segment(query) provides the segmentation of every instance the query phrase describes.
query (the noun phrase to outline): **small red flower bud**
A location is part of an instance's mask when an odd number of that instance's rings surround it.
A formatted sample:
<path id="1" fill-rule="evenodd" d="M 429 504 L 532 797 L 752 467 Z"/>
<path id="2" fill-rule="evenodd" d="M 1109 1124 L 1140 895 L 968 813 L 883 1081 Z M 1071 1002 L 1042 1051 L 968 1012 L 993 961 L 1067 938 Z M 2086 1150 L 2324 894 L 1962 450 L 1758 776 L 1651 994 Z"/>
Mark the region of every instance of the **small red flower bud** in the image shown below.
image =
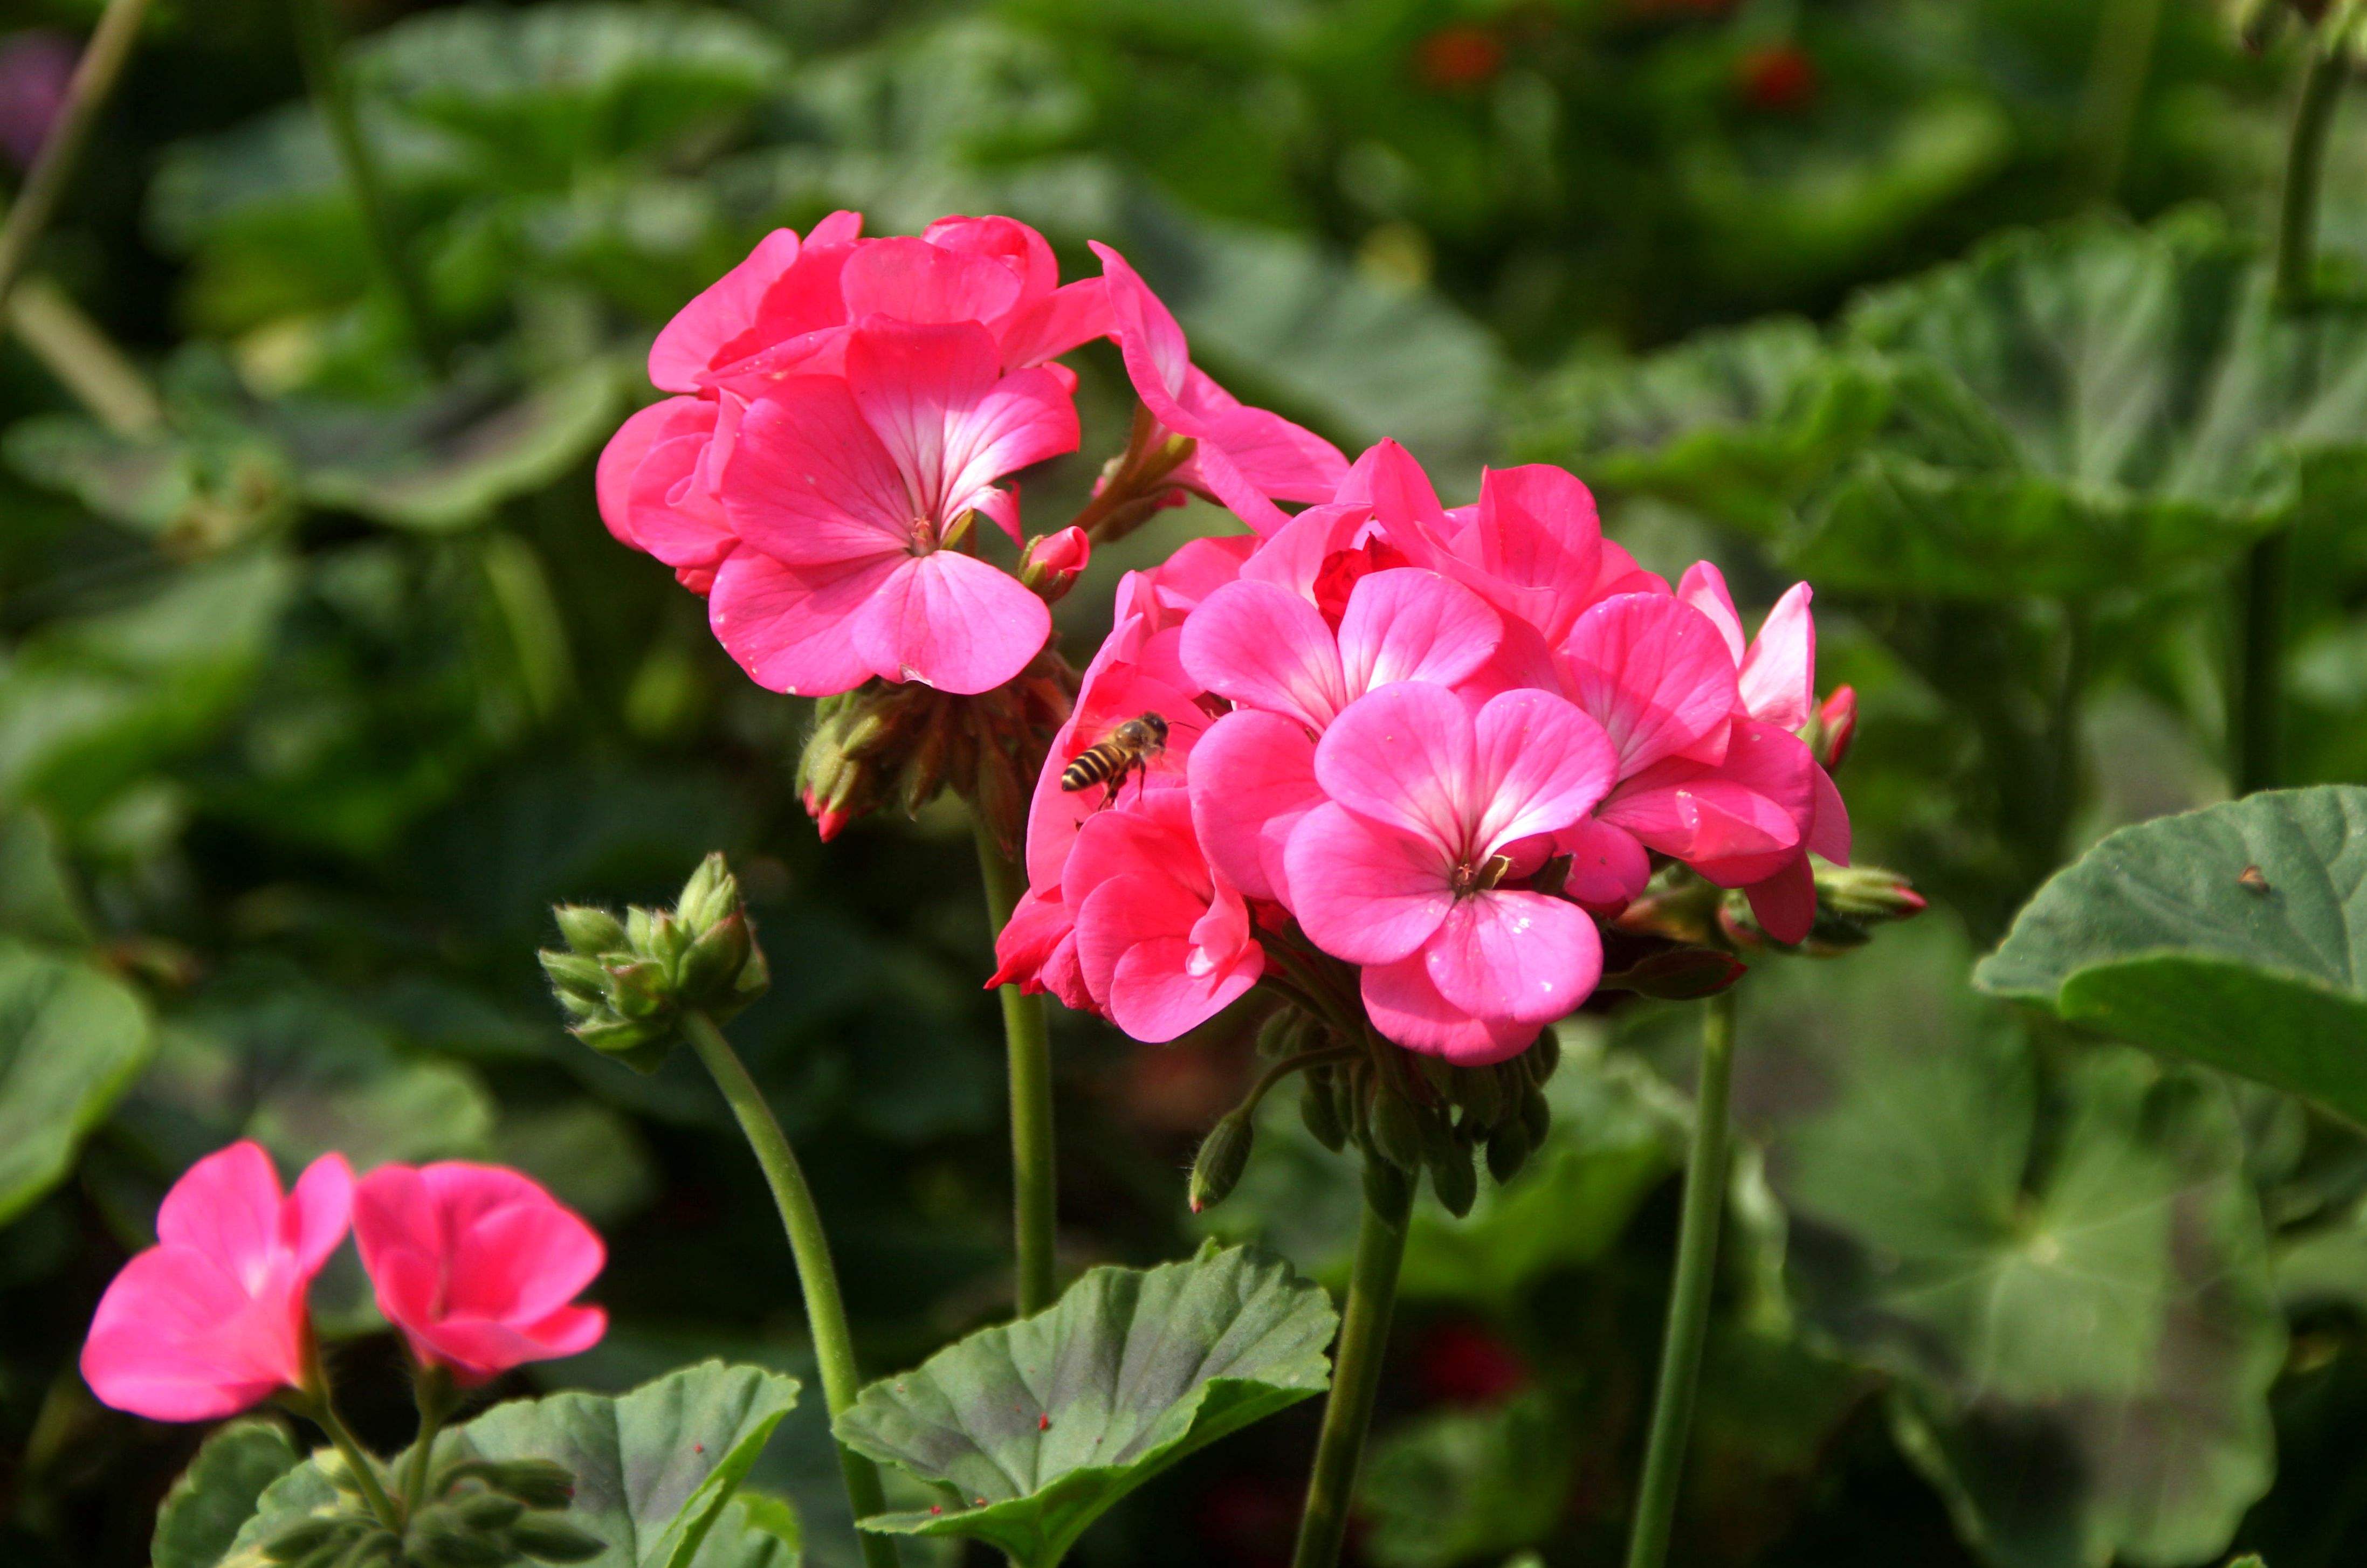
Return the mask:
<path id="1" fill-rule="evenodd" d="M 1435 90 L 1448 91 L 1482 85 L 1500 73 L 1505 57 L 1504 44 L 1493 31 L 1473 25 L 1455 25 L 1440 28 L 1421 40 L 1416 50 L 1417 73 L 1423 84 Z"/>
<path id="2" fill-rule="evenodd" d="M 1821 91 L 1821 73 L 1813 58 L 1795 44 L 1784 43 L 1752 50 L 1745 54 L 1737 66 L 1738 87 L 1750 107 L 1772 113 L 1795 113 L 1811 107 Z"/>
<path id="3" fill-rule="evenodd" d="M 1838 769 L 1851 750 L 1857 720 L 1857 698 L 1853 688 L 1845 685 L 1833 692 L 1818 709 L 1816 723 L 1819 737 L 1818 761 L 1829 773 Z"/>

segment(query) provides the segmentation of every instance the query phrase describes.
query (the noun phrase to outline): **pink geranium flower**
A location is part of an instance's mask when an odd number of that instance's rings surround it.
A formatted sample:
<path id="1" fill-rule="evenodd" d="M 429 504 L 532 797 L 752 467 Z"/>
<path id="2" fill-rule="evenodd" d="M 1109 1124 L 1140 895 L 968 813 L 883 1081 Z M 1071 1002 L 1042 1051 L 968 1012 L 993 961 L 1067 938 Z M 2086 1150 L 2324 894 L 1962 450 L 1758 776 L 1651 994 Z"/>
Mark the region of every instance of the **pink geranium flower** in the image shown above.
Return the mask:
<path id="1" fill-rule="evenodd" d="M 1085 823 L 1067 861 L 1061 886 L 1062 902 L 1075 912 L 1075 953 L 1080 976 L 1095 1006 L 1134 1039 L 1156 1043 L 1172 1040 L 1209 1019 L 1253 986 L 1263 971 L 1263 957 L 1241 895 L 1208 867 L 1193 832 L 1189 802 L 1181 790 L 1164 790 L 1121 807 L 1099 813 Z"/>
<path id="2" fill-rule="evenodd" d="M 875 321 L 850 334 L 844 376 L 787 378 L 749 409 L 723 478 L 722 507 L 742 546 L 718 569 L 709 614 L 717 636 L 757 682 L 772 690 L 820 696 L 851 689 L 873 675 L 973 694 L 1009 682 L 1042 648 L 1051 627 L 1046 604 L 1012 577 L 960 548 L 973 513 L 991 517 L 1017 541 L 1016 498 L 994 483 L 1012 471 L 1075 447 L 1080 434 L 1066 383 L 1041 367 L 1003 374 L 993 336 L 974 321 L 920 326 Z"/>
<path id="3" fill-rule="evenodd" d="M 1091 247 L 1104 264 L 1108 308 L 1130 380 L 1143 405 L 1164 429 L 1195 441 L 1193 455 L 1172 474 L 1172 482 L 1204 492 L 1229 508 L 1262 536 L 1277 531 L 1286 520 L 1274 501 L 1321 502 L 1331 500 L 1347 470 L 1346 459 L 1331 443 L 1273 412 L 1243 405 L 1191 362 L 1184 334 L 1170 310 L 1116 250 L 1096 243 Z"/>
<path id="4" fill-rule="evenodd" d="M 447 1368 L 463 1383 L 477 1383 L 524 1363 L 579 1354 L 600 1340 L 607 1322 L 601 1308 L 572 1304 L 605 1265 L 605 1246 L 590 1226 L 528 1178 L 505 1168 L 450 1161 L 419 1168 L 388 1166 L 372 1172 L 355 1189 L 352 1217 L 356 1239 L 381 1312 L 402 1333 L 421 1363 Z"/>
<path id="5" fill-rule="evenodd" d="M 1535 868 L 1543 840 L 1585 816 L 1613 784 L 1618 761 L 1600 726 L 1560 697 L 1537 690 L 1502 694 L 1473 713 L 1446 687 L 1413 682 L 1382 688 L 1353 704 L 1331 724 L 1316 751 L 1316 773 L 1328 798 L 1293 830 L 1285 852 L 1299 923 L 1318 947 L 1363 968 L 1362 997 L 1375 1026 L 1396 1043 L 1469 1066 L 1502 1060 L 1527 1047 L 1542 1024 L 1572 1010 L 1592 989 L 1601 974 L 1601 941 L 1589 915 L 1562 899 L 1501 886 Z"/>
<path id="6" fill-rule="evenodd" d="M 169 1190 L 157 1214 L 158 1244 L 132 1258 L 99 1302 L 81 1359 L 82 1373 L 99 1400 L 114 1407 L 161 1421 L 199 1421 L 229 1416 L 260 1403 L 279 1389 L 305 1385 L 311 1333 L 306 1297 L 310 1283 L 345 1233 L 355 1183 L 345 1159 L 332 1153 L 312 1163 L 285 1197 L 269 1156 L 253 1142 L 239 1142 L 198 1162 Z"/>

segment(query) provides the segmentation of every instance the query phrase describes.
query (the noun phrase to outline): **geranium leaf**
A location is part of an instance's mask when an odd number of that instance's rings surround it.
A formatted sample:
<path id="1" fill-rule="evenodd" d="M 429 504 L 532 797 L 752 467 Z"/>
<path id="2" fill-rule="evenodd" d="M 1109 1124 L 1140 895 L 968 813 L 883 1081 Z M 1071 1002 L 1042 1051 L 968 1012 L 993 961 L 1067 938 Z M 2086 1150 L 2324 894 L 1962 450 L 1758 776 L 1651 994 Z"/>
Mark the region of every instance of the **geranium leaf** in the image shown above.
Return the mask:
<path id="1" fill-rule="evenodd" d="M 1372 1520 L 1365 1552 L 1382 1568 L 1449 1568 L 1484 1559 L 1492 1561 L 1548 1538 L 1561 1517 L 1574 1480 L 1575 1440 L 1545 1396 L 1530 1392 L 1488 1408 L 1432 1413 L 1377 1437 L 1360 1489 L 1360 1505 Z"/>
<path id="2" fill-rule="evenodd" d="M 2283 1325 L 2271 1292 L 2259 1210 L 2246 1175 L 2243 1132 L 2223 1087 L 2103 1045 L 2056 1061 L 2043 1096 L 2037 1057 L 2009 1015 L 1965 990 L 1965 942 L 1937 919 L 1886 934 L 1862 961 L 1812 974 L 1784 966 L 1755 976 L 1746 1002 L 1736 1100 L 1742 1124 L 1765 1144 L 1767 1180 L 1789 1217 L 1785 1280 L 1806 1324 L 1845 1354 L 1894 1376 L 1893 1410 L 1909 1456 L 1937 1482 L 1963 1531 L 1999 1568 L 2069 1568 L 2102 1561 L 2197 1562 L 2217 1553 L 2274 1472 L 2267 1391 L 2283 1359 Z"/>
<path id="3" fill-rule="evenodd" d="M 620 1396 L 569 1393 L 502 1404 L 438 1438 L 436 1461 L 469 1457 L 504 1461 L 537 1457 L 561 1464 L 574 1475 L 575 1490 L 564 1518 L 608 1544 L 591 1568 L 688 1568 L 780 1420 L 797 1402 L 798 1381 L 757 1369 L 710 1360 L 675 1371 Z M 316 1458 L 271 1484 L 232 1544 L 231 1558 L 239 1558 L 290 1520 L 330 1506 L 337 1496 Z M 771 1562 L 771 1557 L 724 1558 L 734 1565 Z"/>
<path id="4" fill-rule="evenodd" d="M 152 1568 L 214 1568 L 255 1508 L 263 1490 L 303 1461 L 280 1424 L 268 1419 L 242 1419 L 223 1426 L 210 1435 L 160 1506 L 152 1550 Z"/>
<path id="5" fill-rule="evenodd" d="M 8 1222 L 68 1173 L 83 1135 L 101 1119 L 148 1059 L 153 1045 L 148 1010 L 131 987 L 92 965 L 0 938 L 0 1224 Z"/>
<path id="6" fill-rule="evenodd" d="M 2331 785 L 2270 793 L 2119 830 L 2048 882 L 2023 909 L 2000 948 L 1979 965 L 1975 982 L 1986 991 L 2044 1004 L 2068 1021 L 2296 1092 L 2352 1121 L 2367 1124 L 2367 789 Z"/>
<path id="7" fill-rule="evenodd" d="M 1146 1270 L 1103 1267 L 1087 1272 L 1047 1312 L 970 1336 L 909 1373 L 873 1384 L 835 1423 L 849 1447 L 943 1489 L 948 1502 L 927 1512 L 891 1513 L 860 1522 L 876 1532 L 974 1537 L 1007 1553 L 1024 1568 L 1049 1568 L 1098 1517 L 1129 1491 L 1185 1454 L 1328 1387 L 1327 1347 L 1338 1321 L 1326 1293 L 1281 1263 L 1240 1248 L 1218 1252 L 1211 1243 L 1195 1258 Z"/>

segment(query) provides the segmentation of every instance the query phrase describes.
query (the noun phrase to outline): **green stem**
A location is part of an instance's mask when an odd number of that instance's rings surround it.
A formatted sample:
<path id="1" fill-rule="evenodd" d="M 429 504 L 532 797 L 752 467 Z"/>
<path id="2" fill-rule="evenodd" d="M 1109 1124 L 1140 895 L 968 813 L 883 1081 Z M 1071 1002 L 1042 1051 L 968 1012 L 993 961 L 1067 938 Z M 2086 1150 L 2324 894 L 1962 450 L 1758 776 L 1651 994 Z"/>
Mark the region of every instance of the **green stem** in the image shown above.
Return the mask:
<path id="1" fill-rule="evenodd" d="M 1015 983 L 1000 987 L 1008 1065 L 1013 1159 L 1017 1310 L 1022 1317 L 1050 1306 L 1055 1298 L 1056 1176 L 1051 1065 L 1048 1024 L 1040 996 L 1026 996 Z M 978 852 L 991 921 L 998 933 L 1007 922 L 1025 887 L 1019 869 L 1004 855 L 984 819 L 974 820 Z"/>
<path id="2" fill-rule="evenodd" d="M 455 1390 L 450 1375 L 441 1368 L 425 1365 L 414 1367 L 413 1380 L 419 1420 L 410 1457 L 400 1483 L 402 1517 L 414 1518 L 425 1499 L 434 1442 L 455 1406 Z"/>
<path id="3" fill-rule="evenodd" d="M 1293 1568 L 1331 1568 L 1337 1563 L 1347 1529 L 1362 1454 L 1379 1382 L 1416 1181 L 1408 1179 L 1389 1185 L 1399 1197 L 1386 1213 L 1368 1201 L 1363 1213 L 1329 1394 L 1293 1560 Z"/>
<path id="4" fill-rule="evenodd" d="M 103 424 L 119 435 L 139 435 L 158 428 L 164 421 L 163 406 L 144 376 L 60 288 L 42 276 L 22 276 L 5 302 L 8 326 L 38 360 Z"/>
<path id="5" fill-rule="evenodd" d="M 733 1111 L 770 1187 L 794 1257 L 827 1407 L 833 1418 L 855 1403 L 861 1390 L 851 1335 L 825 1232 L 800 1166 L 778 1122 L 755 1082 L 714 1022 L 702 1012 L 694 1010 L 684 1016 L 683 1031 Z M 850 1505 L 856 1521 L 886 1511 L 878 1473 L 871 1462 L 840 1444 L 839 1460 Z M 868 1568 L 897 1568 L 898 1556 L 890 1540 L 857 1529 Z"/>
<path id="6" fill-rule="evenodd" d="M 2241 620 L 2233 722 L 2230 726 L 2232 783 L 2240 795 L 2282 783 L 2282 708 L 2290 592 L 2292 532 L 2287 526 L 2256 542 L 2246 559 L 2240 610 Z M 2281 199 L 2274 266 L 2275 300 L 2286 312 L 2302 312 L 2312 303 L 2316 268 L 2316 244 L 2325 156 L 2341 92 L 2351 68 L 2348 36 L 2336 35 L 2322 40 L 2313 48 L 2293 122 Z"/>
<path id="7" fill-rule="evenodd" d="M 1689 1438 L 1716 1258 L 1729 1154 L 1728 1109 L 1735 1032 L 1735 994 L 1728 989 L 1705 1003 L 1694 1124 L 1682 1200 L 1679 1240 L 1660 1369 L 1626 1568 L 1659 1568 L 1666 1562 L 1682 1465 Z"/>
<path id="8" fill-rule="evenodd" d="M 336 1412 L 318 1343 L 307 1328 L 303 1355 L 303 1385 L 282 1393 L 279 1403 L 321 1427 L 342 1456 L 371 1513 L 383 1526 L 399 1536 L 406 1516 L 398 1510 L 379 1478 L 375 1459 L 365 1450 Z"/>
<path id="9" fill-rule="evenodd" d="M 149 0 L 109 0 L 68 85 L 67 95 L 0 231 L 0 303 L 4 303 L 29 264 L 34 246 L 49 224 L 78 163 L 98 114 L 114 89 L 136 39 Z"/>
<path id="10" fill-rule="evenodd" d="M 437 328 L 429 295 L 411 259 L 396 222 L 379 164 L 363 132 L 352 86 L 342 62 L 337 28 L 326 0 L 292 0 L 295 39 L 311 96 L 335 147 L 343 171 L 363 220 L 376 265 L 417 349 L 438 374 L 447 367 L 448 347 Z"/>
<path id="11" fill-rule="evenodd" d="M 2162 0 L 2107 0 L 2101 12 L 2079 130 L 2082 194 L 2089 200 L 2110 201 L 2121 186 L 2146 83 L 2151 73 L 2162 8 Z"/>

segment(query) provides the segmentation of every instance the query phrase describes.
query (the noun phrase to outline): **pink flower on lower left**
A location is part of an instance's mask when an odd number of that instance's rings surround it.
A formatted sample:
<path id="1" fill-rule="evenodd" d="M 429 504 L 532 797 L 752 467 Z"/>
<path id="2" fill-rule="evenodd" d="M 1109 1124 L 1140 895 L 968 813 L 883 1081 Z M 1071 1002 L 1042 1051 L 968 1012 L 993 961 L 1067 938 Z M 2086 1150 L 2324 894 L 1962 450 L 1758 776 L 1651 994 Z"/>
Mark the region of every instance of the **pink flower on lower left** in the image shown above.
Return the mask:
<path id="1" fill-rule="evenodd" d="M 132 1258 L 101 1298 L 81 1358 L 81 1371 L 101 1402 L 159 1421 L 201 1421 L 233 1415 L 304 1381 L 311 1328 L 306 1301 L 309 1285 L 347 1229 L 355 1182 L 345 1158 L 333 1153 L 315 1161 L 285 1195 L 269 1156 L 253 1142 L 240 1142 L 198 1162 L 169 1190 L 157 1214 L 158 1245 Z"/>
<path id="2" fill-rule="evenodd" d="M 355 1190 L 353 1211 L 355 1236 L 382 1314 L 400 1330 L 421 1362 L 448 1368 L 462 1384 L 480 1382 L 526 1362 L 572 1356 L 592 1348 L 604 1335 L 607 1321 L 602 1309 L 573 1303 L 605 1265 L 605 1246 L 592 1227 L 533 1181 L 515 1171 L 460 1161 L 418 1167 L 387 1166 L 370 1173 Z"/>

